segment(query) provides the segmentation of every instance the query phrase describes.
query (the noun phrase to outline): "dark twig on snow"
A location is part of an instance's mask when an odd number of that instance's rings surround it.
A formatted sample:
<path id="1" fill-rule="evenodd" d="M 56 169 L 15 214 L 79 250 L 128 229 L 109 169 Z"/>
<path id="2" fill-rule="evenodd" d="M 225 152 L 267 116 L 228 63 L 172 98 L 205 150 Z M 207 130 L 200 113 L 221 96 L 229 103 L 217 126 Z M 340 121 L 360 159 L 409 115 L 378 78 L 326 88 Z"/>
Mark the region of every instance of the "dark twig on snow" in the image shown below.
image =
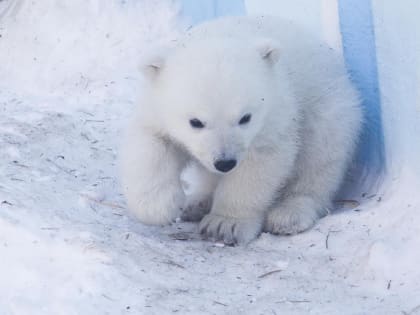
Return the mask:
<path id="1" fill-rule="evenodd" d="M 257 277 L 260 278 L 258 279 L 264 278 L 268 276 L 282 271 L 281 269 L 276 269 L 278 270 L 274 270 L 263 274 Z"/>
<path id="2" fill-rule="evenodd" d="M 185 269 L 185 267 L 180 264 L 177 263 L 171 260 L 167 260 L 165 261 L 161 261 L 164 263 L 169 265 L 179 267 L 177 268 Z"/>
<path id="3" fill-rule="evenodd" d="M 325 245 L 326 249 L 329 249 L 329 244 L 328 244 L 330 233 L 329 231 L 328 233 L 325 240 Z"/>
<path id="4" fill-rule="evenodd" d="M 87 119 L 86 118 L 85 123 L 90 122 L 99 123 L 103 123 L 106 121 L 102 120 L 97 120 L 91 119 Z"/>
<path id="5" fill-rule="evenodd" d="M 69 175 L 77 178 L 77 176 L 72 172 L 75 172 L 75 170 L 68 169 L 60 165 L 48 158 L 45 160 L 50 163 L 56 167 L 58 169 L 64 172 Z"/>
<path id="6" fill-rule="evenodd" d="M 86 194 L 80 194 L 80 195 L 88 200 L 96 203 L 102 205 L 110 207 L 116 209 L 125 209 L 124 207 L 118 204 L 113 202 L 103 201 L 98 200 Z M 114 215 L 123 216 L 122 214 L 117 213 L 113 213 Z"/>
<path id="7" fill-rule="evenodd" d="M 13 164 L 19 167 L 26 168 L 28 168 L 28 166 L 20 163 L 19 161 L 15 160 L 14 159 Z"/>
<path id="8" fill-rule="evenodd" d="M 329 230 L 326 237 L 325 241 L 325 245 L 326 249 L 329 249 L 329 238 L 331 233 L 337 233 L 341 231 L 337 231 Z"/>
<path id="9" fill-rule="evenodd" d="M 115 301 L 116 300 L 110 297 L 105 294 L 102 294 L 103 297 L 111 301 Z"/>
<path id="10" fill-rule="evenodd" d="M 191 240 L 192 238 L 191 233 L 183 232 L 178 232 L 176 233 L 172 233 L 168 235 L 170 237 L 175 240 L 185 241 L 187 240 Z"/>
<path id="11" fill-rule="evenodd" d="M 291 300 L 288 299 L 284 300 L 276 302 L 277 303 L 309 303 L 312 301 L 308 300 Z"/>
<path id="12" fill-rule="evenodd" d="M 228 305 L 218 301 L 214 300 L 213 303 L 216 304 L 221 305 L 227 307 Z"/>

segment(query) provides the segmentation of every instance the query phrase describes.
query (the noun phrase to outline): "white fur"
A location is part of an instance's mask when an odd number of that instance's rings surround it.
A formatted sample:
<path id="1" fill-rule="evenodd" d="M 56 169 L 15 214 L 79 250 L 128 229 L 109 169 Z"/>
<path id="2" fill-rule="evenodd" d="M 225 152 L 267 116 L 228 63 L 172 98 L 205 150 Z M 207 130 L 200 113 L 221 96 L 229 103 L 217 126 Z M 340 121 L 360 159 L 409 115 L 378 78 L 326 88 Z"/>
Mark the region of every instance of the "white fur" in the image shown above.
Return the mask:
<path id="1" fill-rule="evenodd" d="M 164 57 L 158 56 L 159 63 L 152 63 L 152 67 L 145 67 L 150 86 L 128 134 L 123 155 L 123 184 L 130 209 L 145 223 L 167 224 L 178 215 L 181 207 L 188 208 L 187 219 L 193 217 L 196 208 L 199 217 L 210 211 L 201 221 L 199 228 L 204 235 L 230 243 L 246 243 L 257 237 L 262 230 L 277 234 L 294 234 L 310 228 L 322 216 L 327 214 L 331 199 L 339 187 L 354 150 L 362 119 L 358 96 L 348 79 L 343 61 L 338 54 L 327 47 L 319 40 L 289 22 L 267 17 L 234 17 L 206 23 L 190 31 Z M 179 181 L 180 173 L 190 159 L 201 164 L 201 177 L 205 184 L 198 197 L 185 206 L 184 195 Z M 238 159 L 238 165 L 228 173 L 219 174 L 212 163 L 219 158 Z M 194 117 L 206 123 L 204 129 L 193 129 L 188 122 Z M 252 114 L 251 121 L 245 125 L 238 124 L 241 117 L 248 113 Z"/>

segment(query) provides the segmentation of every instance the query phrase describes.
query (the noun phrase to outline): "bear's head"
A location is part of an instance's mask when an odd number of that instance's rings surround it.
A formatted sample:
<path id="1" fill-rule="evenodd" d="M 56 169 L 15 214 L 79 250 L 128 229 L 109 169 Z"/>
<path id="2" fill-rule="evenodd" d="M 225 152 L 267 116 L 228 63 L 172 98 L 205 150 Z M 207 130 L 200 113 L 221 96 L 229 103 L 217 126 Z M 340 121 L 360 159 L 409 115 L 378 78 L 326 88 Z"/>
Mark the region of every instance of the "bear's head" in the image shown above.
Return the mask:
<path id="1" fill-rule="evenodd" d="M 143 67 L 143 71 L 149 82 L 149 100 L 153 107 L 156 122 L 160 125 L 157 127 L 171 139 L 180 144 L 208 170 L 218 173 L 226 173 L 233 169 L 245 158 L 248 151 L 265 126 L 271 109 L 282 96 L 278 84 L 276 66 L 280 53 L 273 40 L 256 40 L 250 43 L 244 40 L 228 38 L 219 39 L 193 40 L 184 42 L 166 53 L 157 54 Z"/>

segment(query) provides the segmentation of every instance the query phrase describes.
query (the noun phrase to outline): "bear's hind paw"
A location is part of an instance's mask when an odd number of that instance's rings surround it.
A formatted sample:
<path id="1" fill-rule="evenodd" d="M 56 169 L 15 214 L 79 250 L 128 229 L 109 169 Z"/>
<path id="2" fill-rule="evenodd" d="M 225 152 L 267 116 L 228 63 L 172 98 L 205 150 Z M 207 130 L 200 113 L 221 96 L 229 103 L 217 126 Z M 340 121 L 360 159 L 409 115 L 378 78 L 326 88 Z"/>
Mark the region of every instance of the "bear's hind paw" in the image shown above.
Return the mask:
<path id="1" fill-rule="evenodd" d="M 291 203 L 293 202 L 288 202 L 284 205 L 282 205 L 268 213 L 267 216 L 264 227 L 264 232 L 268 232 L 273 234 L 288 235 L 293 235 L 307 230 L 314 226 L 321 216 L 322 217 L 328 214 L 328 210 L 324 209 L 318 210 L 314 203 L 310 202 L 306 204 L 302 202 Z"/>
<path id="2" fill-rule="evenodd" d="M 191 222 L 199 222 L 204 216 L 210 212 L 211 206 L 211 199 L 207 199 L 202 201 L 197 202 L 193 202 L 185 206 L 183 210 L 181 215 L 181 219 L 184 221 Z"/>

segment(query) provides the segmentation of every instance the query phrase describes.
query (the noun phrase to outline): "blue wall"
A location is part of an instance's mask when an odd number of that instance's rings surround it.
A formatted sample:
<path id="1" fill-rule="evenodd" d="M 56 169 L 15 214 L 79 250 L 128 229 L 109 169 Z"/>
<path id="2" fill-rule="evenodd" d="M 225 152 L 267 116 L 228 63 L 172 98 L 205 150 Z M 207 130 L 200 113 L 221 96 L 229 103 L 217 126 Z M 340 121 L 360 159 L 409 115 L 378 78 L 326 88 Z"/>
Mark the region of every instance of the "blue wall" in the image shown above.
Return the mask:
<path id="1" fill-rule="evenodd" d="M 187 18 L 187 22 L 191 25 L 194 25 L 206 20 L 209 20 L 221 16 L 244 15 L 246 12 L 244 2 L 243 0 L 181 0 L 181 14 Z"/>
<path id="2" fill-rule="evenodd" d="M 377 66 L 374 27 L 371 4 L 371 0 L 339 0 L 339 13 L 344 55 L 349 72 L 352 80 L 360 92 L 363 102 L 363 106 L 365 114 L 365 123 L 352 174 L 354 180 L 353 185 L 356 190 L 369 190 L 369 186 L 373 185 L 379 179 L 380 179 L 385 167 L 384 144 L 381 115 L 380 97 L 379 88 Z"/>

